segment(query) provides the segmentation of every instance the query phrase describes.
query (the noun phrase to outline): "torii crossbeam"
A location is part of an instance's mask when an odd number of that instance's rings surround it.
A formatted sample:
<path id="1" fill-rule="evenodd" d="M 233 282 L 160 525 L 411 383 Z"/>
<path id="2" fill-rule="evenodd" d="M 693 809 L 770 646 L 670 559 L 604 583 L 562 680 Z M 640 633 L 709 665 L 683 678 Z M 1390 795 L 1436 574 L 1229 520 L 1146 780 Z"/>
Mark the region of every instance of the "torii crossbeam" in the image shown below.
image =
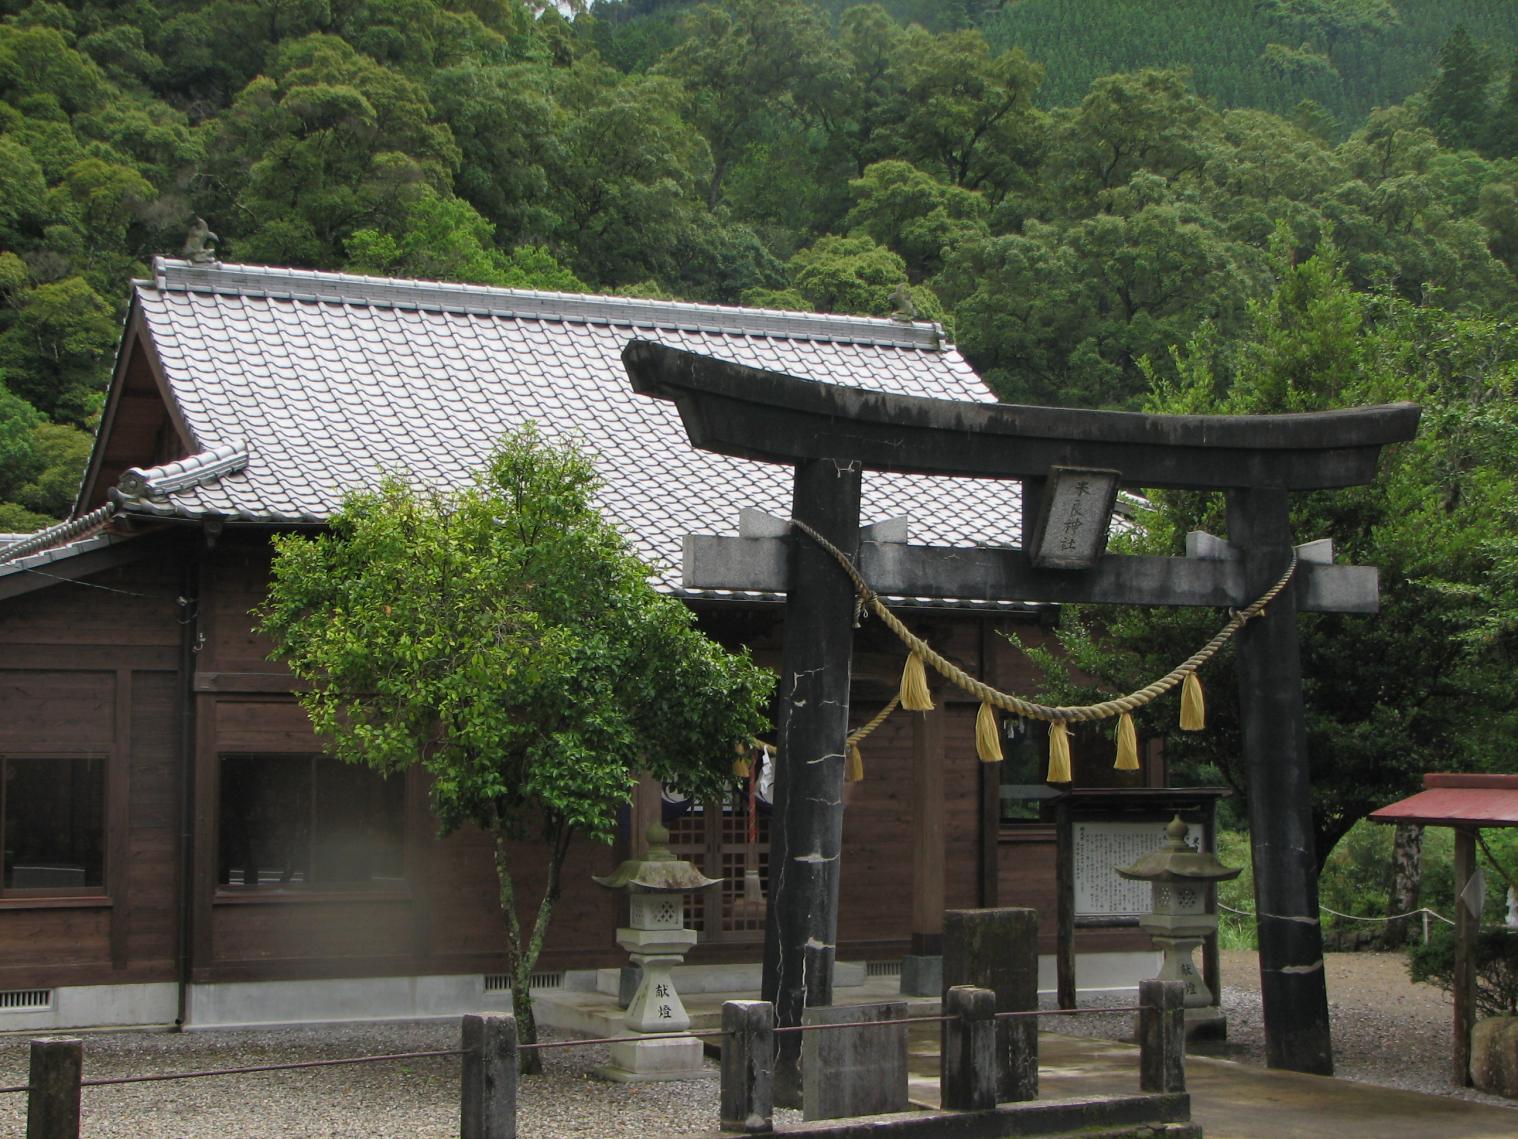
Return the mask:
<path id="1" fill-rule="evenodd" d="M 1026 552 L 875 546 L 862 565 L 876 591 L 890 595 L 1171 605 L 1246 605 L 1277 578 L 1290 560 L 1289 492 L 1368 484 L 1383 445 L 1412 438 L 1421 412 L 1412 404 L 1278 416 L 1173 416 L 947 401 L 846 388 L 738 365 L 635 339 L 622 352 L 635 391 L 676 402 L 692 445 L 718 453 L 795 466 L 792 513 L 856 560 L 860 556 L 859 509 L 862 469 L 918 474 L 1009 478 L 1023 482 L 1025 524 L 1035 516 L 1045 477 L 1057 466 L 1116 471 L 1122 487 L 1226 491 L 1229 559 L 1104 557 L 1088 570 L 1037 569 Z M 785 589 L 787 606 L 777 735 L 779 748 L 764 961 L 764 998 L 775 1002 L 779 1025 L 799 1025 L 804 1006 L 830 1004 L 837 922 L 844 740 L 847 731 L 854 589 L 831 557 L 811 541 L 787 541 L 783 582 L 776 581 L 778 551 L 764 539 L 704 538 L 687 543 L 687 558 L 706 588 Z M 1238 634 L 1238 661 L 1268 1064 L 1329 1075 L 1332 1062 L 1318 907 L 1296 617 L 1299 608 L 1373 613 L 1376 601 L 1374 568 L 1307 565 L 1293 586 Z M 781 1071 L 796 1061 L 782 1050 Z"/>

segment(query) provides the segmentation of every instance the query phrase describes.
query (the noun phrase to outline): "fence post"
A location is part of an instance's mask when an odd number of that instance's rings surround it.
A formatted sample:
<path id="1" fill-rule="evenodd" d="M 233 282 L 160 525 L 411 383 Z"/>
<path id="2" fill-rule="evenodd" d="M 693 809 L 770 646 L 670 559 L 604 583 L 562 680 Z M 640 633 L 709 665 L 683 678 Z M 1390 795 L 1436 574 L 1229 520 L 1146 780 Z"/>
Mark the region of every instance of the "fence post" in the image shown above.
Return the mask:
<path id="1" fill-rule="evenodd" d="M 83 1054 L 82 1041 L 76 1038 L 45 1038 L 31 1040 L 27 1128 L 26 1139 L 78 1139 L 80 1132 L 80 1113 Z"/>
<path id="2" fill-rule="evenodd" d="M 996 1047 L 995 995 L 991 990 L 970 986 L 953 986 L 946 993 L 943 1014 L 959 1018 L 945 1022 L 941 1066 L 941 1102 L 944 1109 L 970 1111 L 990 1109 L 996 1107 L 998 1074 Z"/>
<path id="3" fill-rule="evenodd" d="M 516 1112 L 518 1057 L 517 1026 L 513 1015 L 474 1015 L 464 1016 L 462 1026 L 462 1047 L 465 1053 L 462 1065 L 460 1139 L 517 1139 Z"/>
<path id="4" fill-rule="evenodd" d="M 771 1132 L 773 1127 L 775 1051 L 774 1040 L 775 1013 L 773 1004 L 765 1001 L 730 1000 L 723 1003 L 722 1030 L 720 1112 L 721 1130 L 753 1134 Z"/>
<path id="5" fill-rule="evenodd" d="M 1184 981 L 1140 980 L 1139 993 L 1141 1010 L 1139 1014 L 1140 1073 L 1140 1090 L 1149 1093 L 1185 1092 L 1186 1088 L 1184 1056 L 1184 1008 L 1185 986 Z"/>

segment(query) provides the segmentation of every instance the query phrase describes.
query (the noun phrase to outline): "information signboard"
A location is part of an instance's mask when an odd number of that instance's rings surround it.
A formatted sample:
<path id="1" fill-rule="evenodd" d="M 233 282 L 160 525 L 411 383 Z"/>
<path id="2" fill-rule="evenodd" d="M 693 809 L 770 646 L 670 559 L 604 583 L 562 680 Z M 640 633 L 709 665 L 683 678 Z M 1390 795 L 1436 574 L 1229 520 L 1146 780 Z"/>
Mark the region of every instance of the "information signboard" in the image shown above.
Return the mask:
<path id="1" fill-rule="evenodd" d="M 1116 872 L 1117 868 L 1130 866 L 1144 855 L 1158 848 L 1165 840 L 1168 821 L 1157 820 L 1152 822 L 1077 821 L 1072 824 L 1074 875 L 1074 914 L 1077 920 L 1084 917 L 1139 917 L 1151 910 L 1151 888 L 1149 883 L 1123 879 Z M 1185 842 L 1195 850 L 1201 850 L 1203 827 L 1199 822 L 1189 822 Z"/>

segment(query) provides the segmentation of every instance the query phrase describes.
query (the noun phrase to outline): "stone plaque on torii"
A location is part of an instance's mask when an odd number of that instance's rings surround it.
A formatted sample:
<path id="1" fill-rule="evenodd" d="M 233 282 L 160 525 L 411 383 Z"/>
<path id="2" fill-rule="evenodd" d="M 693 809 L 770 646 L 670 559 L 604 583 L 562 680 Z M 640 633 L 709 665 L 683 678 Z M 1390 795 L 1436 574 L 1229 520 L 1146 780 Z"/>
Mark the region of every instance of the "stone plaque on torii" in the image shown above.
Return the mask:
<path id="1" fill-rule="evenodd" d="M 983 600 L 1244 607 L 1279 577 L 1292 558 L 1289 493 L 1369 483 L 1382 446 L 1414 437 L 1420 409 L 1411 404 L 1274 416 L 1175 416 L 977 403 L 905 396 L 824 384 L 634 339 L 622 354 L 635 391 L 675 402 L 692 444 L 712 452 L 794 466 L 792 514 L 846 553 L 879 595 Z M 775 1002 L 778 1025 L 799 1025 L 804 1006 L 831 1004 L 855 589 L 829 553 L 809 539 L 693 537 L 687 541 L 687 587 L 779 591 L 787 596 L 777 732 L 779 752 L 771 840 L 771 899 L 766 922 L 763 996 Z M 1332 1071 L 1296 622 L 1297 610 L 1373 613 L 1378 603 L 1375 568 L 1328 565 L 1304 548 L 1292 586 L 1238 632 L 1237 651 L 1268 1064 L 1325 1075 Z M 1061 568 L 1031 556 L 1029 545 L 1045 485 L 1062 467 L 1112 476 L 1116 486 L 1227 492 L 1228 542 L 1201 538 L 1184 558 L 1101 555 L 1086 569 Z M 860 540 L 860 487 L 865 469 L 927 475 L 1004 478 L 1023 483 L 1024 549 L 955 548 Z M 782 1046 L 781 1071 L 796 1063 Z"/>

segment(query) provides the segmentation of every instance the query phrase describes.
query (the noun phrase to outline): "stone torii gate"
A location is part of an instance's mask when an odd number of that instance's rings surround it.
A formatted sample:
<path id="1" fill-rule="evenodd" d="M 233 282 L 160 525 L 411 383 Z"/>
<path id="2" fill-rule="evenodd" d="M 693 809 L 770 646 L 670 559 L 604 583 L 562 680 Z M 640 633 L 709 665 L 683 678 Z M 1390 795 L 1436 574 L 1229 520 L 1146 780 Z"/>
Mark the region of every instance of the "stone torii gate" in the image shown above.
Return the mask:
<path id="1" fill-rule="evenodd" d="M 985 600 L 1243 607 L 1278 579 L 1293 555 L 1288 513 L 1290 492 L 1361 485 L 1373 479 L 1381 446 L 1414 437 L 1420 409 L 1409 404 L 1273 417 L 1172 416 L 963 402 L 896 395 L 831 385 L 739 365 L 635 339 L 622 352 L 635 391 L 675 402 L 692 444 L 712 452 L 794 466 L 792 514 L 848 554 L 880 595 Z M 784 590 L 787 598 L 780 696 L 770 903 L 766 925 L 763 996 L 775 1003 L 779 1025 L 799 1025 L 804 1007 L 831 1004 L 842 831 L 842 790 L 855 602 L 855 589 L 831 556 L 810 539 L 701 538 L 697 555 L 736 571 L 706 588 Z M 1296 615 L 1300 610 L 1375 612 L 1378 596 L 1375 567 L 1335 566 L 1302 560 L 1294 584 L 1238 633 L 1237 649 L 1268 1063 L 1273 1067 L 1330 1075 L 1332 1060 L 1318 905 Z M 1037 568 L 1029 548 L 1046 481 L 1060 467 L 1115 472 L 1120 486 L 1226 492 L 1229 541 L 1206 557 L 1166 558 L 1105 555 L 1083 570 Z M 860 542 L 860 488 L 863 470 L 1012 479 L 1022 482 L 1024 537 L 1022 549 L 963 549 Z M 780 1071 L 794 1071 L 797 1035 L 783 1035 Z"/>

